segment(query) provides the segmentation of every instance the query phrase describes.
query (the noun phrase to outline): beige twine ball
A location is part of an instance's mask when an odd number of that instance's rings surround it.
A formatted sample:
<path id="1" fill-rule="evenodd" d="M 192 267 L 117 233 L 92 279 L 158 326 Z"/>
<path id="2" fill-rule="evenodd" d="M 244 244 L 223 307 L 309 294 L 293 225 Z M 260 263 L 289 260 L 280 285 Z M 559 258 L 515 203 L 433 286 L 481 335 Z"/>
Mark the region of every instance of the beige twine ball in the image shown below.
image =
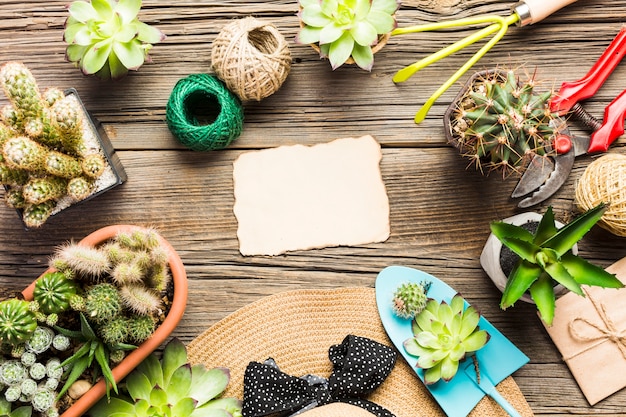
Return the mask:
<path id="1" fill-rule="evenodd" d="M 598 223 L 599 226 L 618 236 L 626 237 L 626 155 L 609 153 L 590 163 L 579 180 L 576 189 L 575 198 L 576 204 L 581 211 L 589 210 L 602 202 L 608 203 L 609 206 Z"/>
<path id="2" fill-rule="evenodd" d="M 291 55 L 285 39 L 274 25 L 262 22 L 252 17 L 236 20 L 226 25 L 214 40 L 211 54 L 212 66 L 217 75 L 227 86 L 234 93 L 243 101 L 254 100 L 258 101 L 271 95 L 279 89 L 287 77 L 291 64 Z"/>

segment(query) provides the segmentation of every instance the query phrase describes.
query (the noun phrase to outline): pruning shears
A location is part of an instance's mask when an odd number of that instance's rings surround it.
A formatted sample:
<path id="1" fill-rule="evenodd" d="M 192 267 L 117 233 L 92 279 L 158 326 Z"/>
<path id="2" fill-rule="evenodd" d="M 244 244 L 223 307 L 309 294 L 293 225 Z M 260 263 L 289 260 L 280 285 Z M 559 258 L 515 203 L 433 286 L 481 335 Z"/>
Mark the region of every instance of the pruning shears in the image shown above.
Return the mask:
<path id="1" fill-rule="evenodd" d="M 600 121 L 586 111 L 579 102 L 591 97 L 596 93 L 623 58 L 626 51 L 626 27 L 623 27 L 586 75 L 578 81 L 562 83 L 560 90 L 550 100 L 550 111 L 559 116 L 555 134 L 552 143 L 553 156 L 534 155 L 512 194 L 513 199 L 528 196 L 518 203 L 518 207 L 523 208 L 529 207 L 544 201 L 556 192 L 566 181 L 574 164 L 575 157 L 583 154 L 607 151 L 611 144 L 624 133 L 624 119 L 626 115 L 626 89 L 621 93 L 605 108 L 603 121 Z M 563 117 L 573 115 L 593 132 L 588 136 L 572 136 Z"/>

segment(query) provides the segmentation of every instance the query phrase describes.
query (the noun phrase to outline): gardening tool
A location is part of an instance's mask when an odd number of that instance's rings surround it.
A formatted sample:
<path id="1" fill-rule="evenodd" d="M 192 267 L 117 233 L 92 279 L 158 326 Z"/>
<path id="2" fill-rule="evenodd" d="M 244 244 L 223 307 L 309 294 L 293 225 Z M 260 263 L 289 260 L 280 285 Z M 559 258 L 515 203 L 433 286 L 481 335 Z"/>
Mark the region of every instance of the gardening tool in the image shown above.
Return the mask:
<path id="1" fill-rule="evenodd" d="M 519 26 L 524 26 L 538 22 L 560 9 L 576 1 L 577 0 L 524 0 L 519 2 L 512 7 L 512 14 L 507 17 L 496 15 L 486 15 L 408 27 L 398 28 L 391 32 L 392 36 L 404 34 L 438 30 L 454 27 L 473 25 L 489 24 L 488 26 L 417 62 L 398 71 L 393 78 L 394 83 L 404 82 L 421 69 L 466 47 L 494 33 L 496 34 L 443 84 L 431 96 L 417 113 L 414 119 L 416 123 L 422 122 L 435 101 L 496 44 L 506 33 L 510 25 L 515 24 Z"/>
<path id="2" fill-rule="evenodd" d="M 586 75 L 578 81 L 563 83 L 558 93 L 553 96 L 550 102 L 550 111 L 561 116 L 574 115 L 593 132 L 590 136 L 572 136 L 565 122 L 561 121 L 552 145 L 555 155 L 551 157 L 535 155 L 519 181 L 512 194 L 512 198 L 519 198 L 534 193 L 519 202 L 517 207 L 524 208 L 540 203 L 555 193 L 567 179 L 573 166 L 575 157 L 588 153 L 603 152 L 607 150 L 611 143 L 624 133 L 624 119 L 626 115 L 626 90 L 620 93 L 605 109 L 602 123 L 586 111 L 579 102 L 593 96 L 620 62 L 626 52 L 626 26 L 616 36 Z"/>
<path id="3" fill-rule="evenodd" d="M 508 413 L 512 417 L 522 417 L 519 413 L 497 390 L 494 384 L 488 377 L 485 372 L 478 373 L 474 362 L 468 361 L 464 368 L 465 373 L 484 393 L 490 397 Z"/>

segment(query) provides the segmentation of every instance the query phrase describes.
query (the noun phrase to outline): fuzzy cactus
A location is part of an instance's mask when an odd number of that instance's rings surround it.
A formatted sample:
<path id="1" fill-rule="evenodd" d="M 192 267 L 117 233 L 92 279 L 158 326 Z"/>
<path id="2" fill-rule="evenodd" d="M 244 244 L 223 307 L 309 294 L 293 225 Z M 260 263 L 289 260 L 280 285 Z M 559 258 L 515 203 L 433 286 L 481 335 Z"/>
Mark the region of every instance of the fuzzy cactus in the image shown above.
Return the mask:
<path id="1" fill-rule="evenodd" d="M 7 203 L 12 207 L 23 209 L 23 221 L 27 227 L 41 227 L 57 207 L 57 202 L 67 198 L 70 203 L 87 198 L 93 190 L 93 186 L 84 187 L 85 183 L 90 184 L 102 175 L 106 167 L 104 156 L 88 147 L 83 135 L 84 114 L 76 97 L 66 96 L 58 89 L 54 88 L 41 93 L 33 75 L 22 63 L 9 62 L 0 67 L 0 84 L 10 102 L 0 113 L 0 182 L 7 190 Z M 81 193 L 72 181 L 77 178 L 84 178 Z"/>
<path id="2" fill-rule="evenodd" d="M 78 285 L 73 281 L 67 278 L 63 272 L 50 272 L 43 275 L 36 283 L 33 293 L 33 299 L 39 303 L 39 309 L 46 314 L 55 313 L 60 313 L 70 308 L 70 298 L 78 292 Z"/>
<path id="3" fill-rule="evenodd" d="M 402 318 L 409 319 L 420 313 L 425 307 L 428 299 L 426 295 L 431 284 L 427 282 L 418 283 L 412 282 L 407 282 L 400 285 L 393 294 L 392 307 L 395 314 Z"/>
<path id="4" fill-rule="evenodd" d="M 479 72 L 467 89 L 462 92 L 449 109 L 446 119 L 451 140 L 468 159 L 482 172 L 501 171 L 504 176 L 523 170 L 535 154 L 542 155 L 552 154 L 552 139 L 559 126 L 558 117 L 549 111 L 548 103 L 553 91 L 537 93 L 535 88 L 537 83 L 534 76 L 523 82 L 518 77 L 514 71 L 496 71 Z"/>
<path id="5" fill-rule="evenodd" d="M 0 341 L 12 345 L 23 343 L 31 336 L 37 327 L 37 322 L 35 314 L 29 307 L 29 302 L 15 299 L 10 299 L 0 302 Z"/>
<path id="6" fill-rule="evenodd" d="M 91 0 L 90 2 L 82 1 L 74 1 L 69 7 L 69 16 L 65 24 L 64 40 L 68 45 L 66 52 L 67 60 L 73 62 L 87 75 L 94 74 L 103 79 L 118 79 L 124 77 L 129 71 L 138 69 L 145 61 L 150 59 L 148 53 L 154 44 L 163 40 L 165 36 L 161 31 L 138 20 L 137 16 L 141 6 L 141 0 Z"/>

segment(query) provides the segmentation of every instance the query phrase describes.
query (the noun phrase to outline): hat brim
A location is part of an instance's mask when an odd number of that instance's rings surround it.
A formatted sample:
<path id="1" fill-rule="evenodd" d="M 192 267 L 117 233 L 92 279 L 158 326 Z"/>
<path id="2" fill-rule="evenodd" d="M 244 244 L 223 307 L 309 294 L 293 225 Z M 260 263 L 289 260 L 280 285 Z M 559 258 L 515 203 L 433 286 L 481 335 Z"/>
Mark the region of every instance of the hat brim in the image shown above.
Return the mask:
<path id="1" fill-rule="evenodd" d="M 252 361 L 262 361 L 272 357 L 283 372 L 295 376 L 310 374 L 328 377 L 332 371 L 332 366 L 328 358 L 328 350 L 331 345 L 341 343 L 345 336 L 349 334 L 366 337 L 392 347 L 378 315 L 374 288 L 359 287 L 327 290 L 299 290 L 284 292 L 263 298 L 238 310 L 216 323 L 188 345 L 188 356 L 192 364 L 201 363 L 210 368 L 221 366 L 230 369 L 231 379 L 224 395 L 243 399 L 243 377 L 246 366 Z M 446 416 L 406 361 L 399 359 L 393 371 L 380 387 L 371 394 L 368 399 L 388 409 L 398 417 L 413 417 L 418 414 L 432 416 Z M 534 416 L 533 412 L 512 377 L 507 377 L 496 388 L 509 401 L 522 416 Z M 484 397 L 469 415 L 474 417 L 509 416 L 504 410 L 488 397 Z"/>

